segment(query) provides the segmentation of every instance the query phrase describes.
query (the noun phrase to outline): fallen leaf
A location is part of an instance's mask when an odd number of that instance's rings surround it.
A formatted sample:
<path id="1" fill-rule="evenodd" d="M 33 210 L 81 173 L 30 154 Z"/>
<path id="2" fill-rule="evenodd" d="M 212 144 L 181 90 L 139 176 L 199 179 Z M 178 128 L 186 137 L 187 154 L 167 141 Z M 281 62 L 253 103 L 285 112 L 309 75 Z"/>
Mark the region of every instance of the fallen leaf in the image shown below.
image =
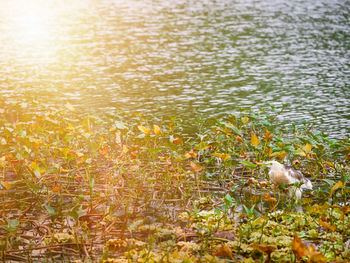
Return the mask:
<path id="1" fill-rule="evenodd" d="M 332 231 L 332 232 L 335 231 L 336 227 L 337 226 L 331 225 L 330 224 L 326 222 L 321 220 L 317 220 L 318 223 L 322 226 Z"/>
<path id="2" fill-rule="evenodd" d="M 193 171 L 198 172 L 202 170 L 203 168 L 203 167 L 191 161 L 190 163 L 190 167 L 191 167 Z"/>
<path id="3" fill-rule="evenodd" d="M 10 190 L 11 189 L 11 185 L 7 182 L 5 181 L 1 181 L 3 182 L 0 182 L 3 187 L 7 190 Z"/>
<path id="4" fill-rule="evenodd" d="M 231 248 L 226 244 L 225 244 L 221 246 L 216 248 L 213 253 L 212 255 L 215 256 L 219 257 L 230 258 L 232 261 L 233 259 L 233 257 Z"/>
<path id="5" fill-rule="evenodd" d="M 327 261 L 327 259 L 321 252 L 317 251 L 315 247 L 311 244 L 310 246 L 309 244 L 308 250 L 309 262 L 322 263 L 326 263 Z"/>
<path id="6" fill-rule="evenodd" d="M 271 263 L 271 253 L 275 251 L 277 248 L 276 246 L 261 244 L 253 244 L 252 247 L 262 252 L 267 255 L 267 259 L 266 259 L 265 263 Z"/>
<path id="7" fill-rule="evenodd" d="M 292 249 L 298 259 L 299 259 L 304 256 L 308 256 L 309 257 L 309 261 L 307 262 L 322 263 L 326 263 L 327 261 L 326 257 L 320 252 L 316 250 L 316 248 L 311 244 L 307 247 L 298 236 L 295 232 L 294 234 L 294 239 L 292 242 Z"/>
<path id="8" fill-rule="evenodd" d="M 304 256 L 308 255 L 308 249 L 307 247 L 298 236 L 297 233 L 294 233 L 294 238 L 292 242 L 292 249 L 297 258 L 299 259 Z"/>

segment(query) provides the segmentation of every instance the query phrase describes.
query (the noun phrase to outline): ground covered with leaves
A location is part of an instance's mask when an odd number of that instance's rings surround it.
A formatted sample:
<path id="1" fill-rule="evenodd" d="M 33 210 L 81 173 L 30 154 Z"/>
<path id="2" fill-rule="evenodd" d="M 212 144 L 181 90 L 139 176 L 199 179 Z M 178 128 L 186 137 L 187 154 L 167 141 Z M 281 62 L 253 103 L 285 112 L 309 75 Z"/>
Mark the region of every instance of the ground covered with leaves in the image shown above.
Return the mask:
<path id="1" fill-rule="evenodd" d="M 279 110 L 272 108 L 258 113 L 247 112 L 199 122 L 195 133 L 188 135 L 177 118 L 154 122 L 139 115 L 113 111 L 97 115 L 80 114 L 78 109 L 69 104 L 54 107 L 37 101 L 1 103 L 0 115 L 0 259 L 7 262 L 269 262 L 348 262 L 350 258 L 350 233 L 349 178 L 350 139 L 330 139 L 326 134 L 315 132 L 308 123 L 298 123 L 285 126 L 278 119 Z M 285 195 L 288 185 L 275 190 L 268 181 L 267 169 L 255 163 L 273 159 L 292 165 L 312 181 L 314 189 L 298 201 Z"/>

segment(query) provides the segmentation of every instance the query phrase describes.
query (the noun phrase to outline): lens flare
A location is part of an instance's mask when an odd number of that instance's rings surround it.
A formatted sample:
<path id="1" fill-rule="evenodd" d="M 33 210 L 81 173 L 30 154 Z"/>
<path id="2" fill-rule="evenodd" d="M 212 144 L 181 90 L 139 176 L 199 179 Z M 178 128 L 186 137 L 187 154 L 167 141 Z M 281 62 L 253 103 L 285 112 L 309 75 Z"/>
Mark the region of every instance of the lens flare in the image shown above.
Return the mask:
<path id="1" fill-rule="evenodd" d="M 55 0 L 49 0 L 45 1 L 41 0 L 32 0 L 28 1 L 22 0 L 5 0 L 0 5 L 0 31 L 2 35 L 2 44 L 6 46 L 7 54 L 22 62 L 29 61 L 35 61 L 39 63 L 43 62 L 47 62 L 52 59 L 57 50 L 57 30 L 59 27 L 57 20 L 57 9 L 55 9 Z"/>
<path id="2" fill-rule="evenodd" d="M 53 2 L 47 1 L 32 0 L 32 1 L 15 0 L 10 3 L 8 8 L 7 21 L 12 32 L 12 37 L 15 42 L 21 43 L 32 44 L 36 44 L 49 40 L 54 28 L 52 27 L 54 23 L 55 19 L 55 13 L 54 9 Z"/>

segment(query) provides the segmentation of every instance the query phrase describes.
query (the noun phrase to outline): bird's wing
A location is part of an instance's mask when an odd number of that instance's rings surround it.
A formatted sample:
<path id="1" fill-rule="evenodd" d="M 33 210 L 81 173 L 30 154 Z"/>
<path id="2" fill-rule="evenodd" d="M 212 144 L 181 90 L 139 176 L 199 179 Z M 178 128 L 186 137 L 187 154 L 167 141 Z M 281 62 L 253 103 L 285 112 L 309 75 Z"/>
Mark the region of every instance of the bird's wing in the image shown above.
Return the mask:
<path id="1" fill-rule="evenodd" d="M 290 167 L 288 167 L 287 171 L 289 176 L 291 180 L 291 183 L 300 182 L 304 182 L 304 177 L 301 173 Z"/>

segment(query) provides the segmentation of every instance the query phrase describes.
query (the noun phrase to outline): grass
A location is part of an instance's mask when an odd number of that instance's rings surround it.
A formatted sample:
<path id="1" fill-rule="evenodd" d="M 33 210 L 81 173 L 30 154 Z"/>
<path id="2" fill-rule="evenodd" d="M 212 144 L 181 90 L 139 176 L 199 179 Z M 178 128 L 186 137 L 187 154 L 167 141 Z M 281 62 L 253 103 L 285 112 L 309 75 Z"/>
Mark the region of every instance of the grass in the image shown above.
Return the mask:
<path id="1" fill-rule="evenodd" d="M 81 114 L 70 104 L 55 107 L 36 101 L 26 102 L 21 101 L 6 104 L 1 108 L 0 127 L 0 241 L 0 257 L 2 261 L 47 262 L 280 262 L 345 262 L 350 260 L 349 174 L 350 142 L 348 138 L 335 140 L 322 133 L 315 132 L 309 124 L 296 124 L 286 127 L 278 121 L 279 110 L 274 108 L 259 112 L 245 112 L 199 123 L 196 135 L 186 135 L 180 121 L 173 119 L 157 124 L 142 116 L 115 111 L 95 116 Z M 272 159 L 282 162 L 287 160 L 297 169 L 303 172 L 314 183 L 314 191 L 298 202 L 285 196 L 283 188 L 274 192 L 264 168 L 256 166 L 254 162 Z"/>

